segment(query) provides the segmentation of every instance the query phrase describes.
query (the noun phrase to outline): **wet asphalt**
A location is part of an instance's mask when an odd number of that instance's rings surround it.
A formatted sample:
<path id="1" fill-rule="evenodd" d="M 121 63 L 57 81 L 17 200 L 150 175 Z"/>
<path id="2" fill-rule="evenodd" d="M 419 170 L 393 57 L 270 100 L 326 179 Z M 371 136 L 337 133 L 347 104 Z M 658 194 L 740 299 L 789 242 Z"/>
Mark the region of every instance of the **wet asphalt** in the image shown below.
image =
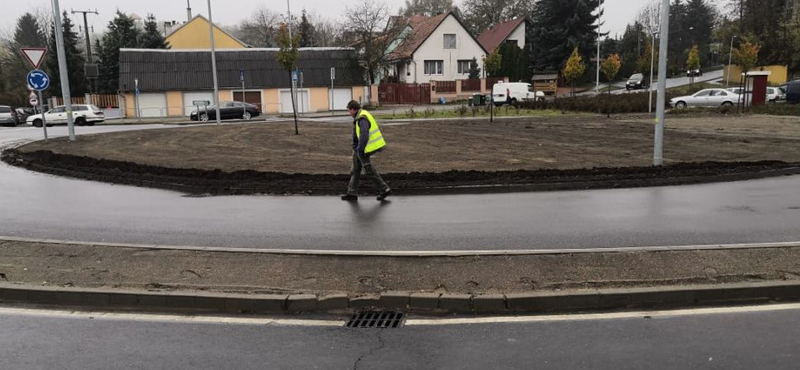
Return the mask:
<path id="1" fill-rule="evenodd" d="M 190 197 L 176 192 L 82 181 L 31 172 L 0 163 L 0 236 L 61 239 L 78 241 L 247 248 L 382 251 L 409 250 L 472 250 L 589 248 L 779 242 L 800 241 L 800 176 L 726 183 L 632 189 L 478 195 L 390 197 L 388 202 L 379 202 L 372 196 L 364 196 L 356 203 L 343 202 L 336 197 L 308 196 L 248 196 Z M 20 127 L 0 130 L 0 146 L 42 138 L 41 128 Z M 161 126 L 107 126 L 103 127 L 77 127 L 78 135 L 124 129 L 141 129 Z M 66 135 L 66 127 L 51 127 L 49 136 Z"/>

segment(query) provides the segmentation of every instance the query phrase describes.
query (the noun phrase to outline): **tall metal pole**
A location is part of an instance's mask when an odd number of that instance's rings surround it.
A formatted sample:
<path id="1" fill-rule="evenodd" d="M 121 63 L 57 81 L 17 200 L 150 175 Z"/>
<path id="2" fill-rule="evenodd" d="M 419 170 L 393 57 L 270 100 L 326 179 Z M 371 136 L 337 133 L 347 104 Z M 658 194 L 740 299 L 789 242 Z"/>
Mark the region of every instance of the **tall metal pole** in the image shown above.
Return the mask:
<path id="1" fill-rule="evenodd" d="M 54 21 L 57 51 L 57 56 L 59 68 L 59 74 L 62 92 L 67 118 L 69 137 L 69 141 L 75 141 L 75 134 L 69 82 L 68 75 L 68 70 L 64 46 L 63 31 L 59 6 L 59 0 L 52 0 L 52 4 L 54 15 Z"/>
<path id="2" fill-rule="evenodd" d="M 92 11 L 88 10 L 84 11 L 77 11 L 71 10 L 71 14 L 79 13 L 83 13 L 84 26 L 84 30 L 86 46 L 87 63 L 93 63 L 93 59 L 91 49 L 91 44 L 89 34 L 89 30 L 87 16 L 88 13 L 93 13 L 99 16 L 98 10 Z M 94 79 L 90 77 L 90 87 L 91 91 L 89 92 L 94 92 Z M 89 103 L 87 100 L 87 104 Z"/>
<path id="3" fill-rule="evenodd" d="M 651 59 L 650 74 L 650 78 L 648 88 L 649 92 L 648 113 L 652 113 L 652 97 L 653 91 L 652 87 L 653 77 L 654 55 L 655 46 L 654 45 L 656 35 L 655 31 L 652 35 L 651 44 Z"/>
<path id="4" fill-rule="evenodd" d="M 731 39 L 729 54 L 728 71 L 726 81 L 726 88 L 728 88 L 730 79 L 731 78 L 730 74 L 731 72 L 732 54 L 733 40 L 738 36 L 734 35 L 733 35 Z"/>
<path id="5" fill-rule="evenodd" d="M 596 95 L 599 95 L 599 91 L 600 69 L 600 24 L 601 26 L 600 18 L 602 14 L 600 7 L 604 1 L 601 0 L 599 4 L 598 8 L 597 43 L 596 66 Z M 611 81 L 609 81 L 609 91 L 610 89 L 610 85 Z"/>
<path id="6" fill-rule="evenodd" d="M 662 0 L 660 33 L 661 32 L 659 60 L 657 107 L 655 134 L 654 157 L 653 162 L 654 166 L 661 166 L 663 163 L 663 145 L 664 123 L 666 96 L 666 78 L 668 46 L 669 22 L 670 3 L 669 0 Z"/>
<path id="7" fill-rule="evenodd" d="M 219 102 L 219 93 L 217 71 L 215 52 L 214 30 L 214 26 L 212 16 L 211 0 L 208 0 L 209 25 L 210 33 L 210 41 L 212 65 L 212 72 L 214 88 L 214 94 L 213 99 L 215 107 L 216 119 L 217 124 L 221 124 L 221 118 Z"/>
<path id="8" fill-rule="evenodd" d="M 293 113 L 294 117 L 296 135 L 299 134 L 297 119 L 296 98 L 295 94 L 297 90 L 296 85 L 296 81 L 294 77 L 292 79 L 290 95 L 292 100 Z M 287 21 L 290 49 L 294 46 L 293 42 L 292 31 L 292 20 L 289 0 L 287 0 Z M 297 69 L 295 66 L 295 71 L 292 72 L 295 77 Z"/>

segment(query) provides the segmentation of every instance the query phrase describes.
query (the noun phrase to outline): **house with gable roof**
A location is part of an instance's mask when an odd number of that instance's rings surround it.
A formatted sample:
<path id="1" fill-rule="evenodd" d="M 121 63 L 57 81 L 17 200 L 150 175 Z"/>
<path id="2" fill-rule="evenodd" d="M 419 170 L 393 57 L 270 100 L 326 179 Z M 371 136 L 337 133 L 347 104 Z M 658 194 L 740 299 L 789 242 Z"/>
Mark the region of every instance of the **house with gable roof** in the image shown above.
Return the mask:
<path id="1" fill-rule="evenodd" d="M 208 19 L 201 15 L 196 16 L 173 31 L 165 38 L 171 49 L 210 49 L 211 45 Z M 214 46 L 218 49 L 239 49 L 251 47 L 229 33 L 214 25 Z"/>
<path id="2" fill-rule="evenodd" d="M 478 41 L 466 28 L 460 19 L 452 11 L 432 17 L 417 15 L 405 19 L 406 25 L 400 35 L 399 41 L 390 46 L 392 49 L 387 57 L 391 65 L 389 73 L 399 82 L 408 83 L 428 83 L 432 81 L 450 81 L 468 78 L 471 65 L 474 58 L 483 72 L 483 59 L 486 54 L 485 50 Z"/>
<path id="3" fill-rule="evenodd" d="M 504 43 L 514 43 L 521 49 L 525 50 L 526 45 L 531 44 L 527 38 L 527 30 L 533 26 L 527 18 L 517 18 L 509 21 L 502 22 L 486 30 L 479 35 L 477 39 L 488 53 L 491 53 Z"/>

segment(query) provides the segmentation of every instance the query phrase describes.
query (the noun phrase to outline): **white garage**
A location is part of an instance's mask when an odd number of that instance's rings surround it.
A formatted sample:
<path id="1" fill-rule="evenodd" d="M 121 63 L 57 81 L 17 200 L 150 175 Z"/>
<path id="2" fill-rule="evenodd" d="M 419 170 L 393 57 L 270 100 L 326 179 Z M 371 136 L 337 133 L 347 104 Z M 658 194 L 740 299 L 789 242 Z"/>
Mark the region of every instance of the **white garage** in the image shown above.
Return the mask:
<path id="1" fill-rule="evenodd" d="M 184 116 L 189 116 L 197 108 L 193 105 L 193 101 L 208 101 L 213 105 L 213 92 L 209 91 L 197 91 L 193 92 L 183 92 L 183 98 Z"/>
<path id="2" fill-rule="evenodd" d="M 140 93 L 138 99 L 140 117 L 165 117 L 168 115 L 166 93 Z"/>
<path id="3" fill-rule="evenodd" d="M 331 110 L 346 110 L 346 106 L 352 99 L 352 88 L 334 88 L 332 91 L 332 95 L 333 97 Z"/>
<path id="4" fill-rule="evenodd" d="M 306 113 L 310 111 L 310 102 L 309 91 L 306 89 L 300 89 L 296 91 L 296 101 L 295 99 L 296 111 L 299 113 Z M 291 94 L 290 90 L 280 90 L 280 113 L 293 113 L 292 106 Z"/>

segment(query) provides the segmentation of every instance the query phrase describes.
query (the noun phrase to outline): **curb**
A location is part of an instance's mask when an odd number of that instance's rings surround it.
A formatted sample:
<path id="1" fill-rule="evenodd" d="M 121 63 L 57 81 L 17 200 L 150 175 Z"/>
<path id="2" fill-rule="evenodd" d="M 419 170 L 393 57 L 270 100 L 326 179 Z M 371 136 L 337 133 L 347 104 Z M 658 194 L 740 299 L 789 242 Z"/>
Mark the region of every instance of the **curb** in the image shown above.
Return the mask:
<path id="1" fill-rule="evenodd" d="M 170 311 L 207 312 L 234 314 L 282 314 L 353 311 L 364 309 L 382 309 L 436 314 L 453 313 L 491 314 L 512 313 L 549 313 L 640 308 L 681 308 L 800 300 L 800 282 L 794 281 L 769 282 L 646 288 L 592 289 L 558 292 L 539 292 L 477 295 L 467 294 L 396 292 L 359 296 L 349 296 L 345 294 L 239 294 L 196 292 L 162 292 L 92 288 L 44 287 L 5 284 L 0 286 L 0 304 L 36 304 L 101 309 L 127 309 L 137 311 Z"/>

